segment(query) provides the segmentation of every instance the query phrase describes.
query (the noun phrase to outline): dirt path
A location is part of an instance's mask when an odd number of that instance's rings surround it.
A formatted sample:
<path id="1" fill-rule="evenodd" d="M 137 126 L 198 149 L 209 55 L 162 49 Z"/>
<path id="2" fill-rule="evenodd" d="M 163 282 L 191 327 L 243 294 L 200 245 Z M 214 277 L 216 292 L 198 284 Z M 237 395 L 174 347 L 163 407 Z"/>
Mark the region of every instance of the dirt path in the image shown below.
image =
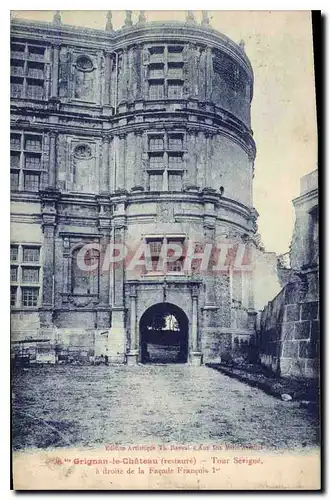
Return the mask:
<path id="1" fill-rule="evenodd" d="M 317 439 L 317 425 L 312 416 L 296 402 L 284 402 L 206 367 L 191 367 L 187 365 L 140 365 L 136 367 L 119 366 L 113 367 L 56 367 L 31 368 L 13 377 L 13 390 L 15 394 L 13 405 L 13 444 L 15 448 L 58 446 L 88 446 L 110 444 L 166 443 L 196 443 L 213 442 L 240 445 L 252 445 L 273 448 L 313 446 Z"/>

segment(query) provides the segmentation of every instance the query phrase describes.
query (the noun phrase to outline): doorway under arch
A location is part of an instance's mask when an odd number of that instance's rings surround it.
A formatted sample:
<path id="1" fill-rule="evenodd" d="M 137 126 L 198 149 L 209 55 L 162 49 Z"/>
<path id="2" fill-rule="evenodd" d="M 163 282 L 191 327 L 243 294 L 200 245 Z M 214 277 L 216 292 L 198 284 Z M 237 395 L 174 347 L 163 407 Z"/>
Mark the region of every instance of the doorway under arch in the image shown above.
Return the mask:
<path id="1" fill-rule="evenodd" d="M 182 309 L 175 305 L 170 303 L 165 302 L 149 307 L 142 316 L 139 324 L 140 332 L 140 357 L 142 363 L 186 363 L 188 358 L 188 318 Z"/>

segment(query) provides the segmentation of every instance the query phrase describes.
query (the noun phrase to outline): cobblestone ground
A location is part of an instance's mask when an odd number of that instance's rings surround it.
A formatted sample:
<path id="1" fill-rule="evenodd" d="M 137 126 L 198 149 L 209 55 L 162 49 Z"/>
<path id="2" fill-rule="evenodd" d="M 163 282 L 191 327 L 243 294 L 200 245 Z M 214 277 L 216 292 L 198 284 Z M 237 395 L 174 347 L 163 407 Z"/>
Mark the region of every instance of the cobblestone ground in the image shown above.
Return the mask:
<path id="1" fill-rule="evenodd" d="M 100 367 L 64 366 L 34 367 L 23 371 L 13 376 L 13 443 L 14 449 L 61 446 L 93 446 L 109 444 L 175 443 L 179 444 L 213 442 L 240 445 L 258 445 L 269 448 L 299 447 L 314 446 L 317 442 L 317 423 L 309 413 L 296 402 L 284 402 L 207 367 L 191 367 L 187 365 L 140 365 L 135 367 L 121 366 Z"/>

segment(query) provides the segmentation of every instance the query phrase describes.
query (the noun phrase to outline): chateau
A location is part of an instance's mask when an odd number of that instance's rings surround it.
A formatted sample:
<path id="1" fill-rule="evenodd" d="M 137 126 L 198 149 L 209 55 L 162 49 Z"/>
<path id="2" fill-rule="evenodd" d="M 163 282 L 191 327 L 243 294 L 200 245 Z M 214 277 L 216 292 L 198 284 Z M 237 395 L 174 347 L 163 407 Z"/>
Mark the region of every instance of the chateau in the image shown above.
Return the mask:
<path id="1" fill-rule="evenodd" d="M 237 44 L 209 26 L 208 13 L 203 12 L 201 22 L 189 11 L 185 22 L 147 22 L 143 10 L 134 25 L 130 11 L 126 11 L 123 28 L 114 31 L 109 11 L 104 30 L 83 28 L 63 24 L 58 11 L 52 23 L 12 20 L 11 55 L 11 268 L 12 349 L 14 354 L 25 353 L 37 362 L 90 361 L 102 356 L 112 363 L 129 363 L 163 361 L 189 362 L 196 365 L 238 352 L 246 352 L 255 337 L 256 312 L 281 290 L 273 275 L 277 260 L 275 254 L 266 254 L 259 244 L 252 190 L 256 149 L 251 128 L 250 111 L 253 94 L 253 71 L 242 42 Z M 192 243 L 198 255 L 208 242 L 214 248 L 225 242 L 233 243 L 234 251 L 243 245 L 254 270 L 247 272 L 231 267 L 221 273 L 200 272 L 199 266 L 183 269 L 183 258 L 169 261 L 161 271 L 154 264 L 164 243 L 187 247 Z M 134 248 L 143 241 L 151 251 L 152 267 L 132 273 L 123 262 L 104 270 L 101 264 L 101 252 L 95 249 L 88 250 L 86 259 L 96 264 L 97 272 L 86 273 L 77 266 L 77 254 L 85 244 L 94 244 L 99 248 L 111 242 Z"/>

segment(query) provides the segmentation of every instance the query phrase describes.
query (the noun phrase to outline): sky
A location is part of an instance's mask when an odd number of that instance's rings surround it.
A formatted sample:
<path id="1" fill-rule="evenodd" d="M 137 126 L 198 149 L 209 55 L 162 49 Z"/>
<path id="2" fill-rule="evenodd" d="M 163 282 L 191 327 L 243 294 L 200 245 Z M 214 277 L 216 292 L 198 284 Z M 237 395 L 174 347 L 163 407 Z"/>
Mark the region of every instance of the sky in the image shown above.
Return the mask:
<path id="1" fill-rule="evenodd" d="M 244 39 L 246 53 L 250 60 L 254 71 L 254 94 L 252 104 L 252 127 L 257 148 L 253 189 L 254 205 L 259 214 L 258 229 L 266 250 L 281 254 L 288 251 L 291 240 L 295 215 L 291 199 L 300 195 L 300 178 L 317 168 L 317 134 L 311 20 L 309 11 L 209 11 L 211 27 L 220 31 L 236 42 Z M 106 21 L 106 11 L 72 11 L 61 11 L 62 23 L 104 29 Z M 175 11 L 145 11 L 147 20 L 185 20 L 186 11 Z M 12 11 L 12 17 L 43 21 L 52 21 L 54 11 L 34 11 Z M 114 29 L 118 29 L 124 24 L 125 11 L 113 11 L 113 21 Z M 133 22 L 137 20 L 139 12 L 133 10 Z M 201 12 L 196 11 L 195 16 L 200 23 Z"/>

